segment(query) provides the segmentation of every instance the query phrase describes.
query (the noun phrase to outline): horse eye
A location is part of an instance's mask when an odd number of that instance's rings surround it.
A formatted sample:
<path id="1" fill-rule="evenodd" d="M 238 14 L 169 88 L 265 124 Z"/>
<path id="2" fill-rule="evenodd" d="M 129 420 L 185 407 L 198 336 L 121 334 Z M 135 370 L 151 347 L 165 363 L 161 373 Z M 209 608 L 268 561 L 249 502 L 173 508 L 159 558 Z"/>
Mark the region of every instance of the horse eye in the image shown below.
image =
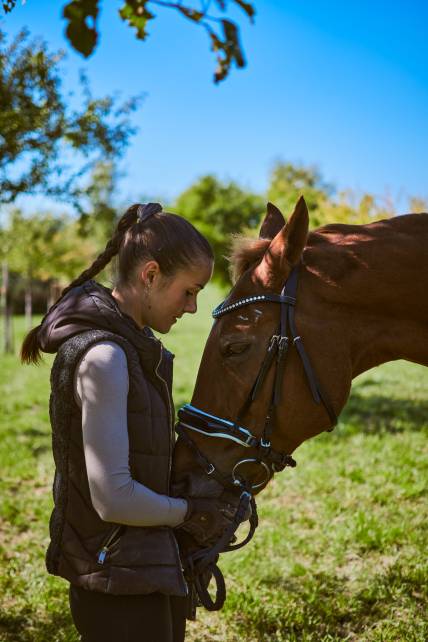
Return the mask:
<path id="1" fill-rule="evenodd" d="M 232 356 L 239 355 L 246 351 L 250 346 L 250 344 L 246 342 L 234 342 L 236 343 L 231 343 L 225 346 L 225 350 L 224 351 L 226 356 Z"/>

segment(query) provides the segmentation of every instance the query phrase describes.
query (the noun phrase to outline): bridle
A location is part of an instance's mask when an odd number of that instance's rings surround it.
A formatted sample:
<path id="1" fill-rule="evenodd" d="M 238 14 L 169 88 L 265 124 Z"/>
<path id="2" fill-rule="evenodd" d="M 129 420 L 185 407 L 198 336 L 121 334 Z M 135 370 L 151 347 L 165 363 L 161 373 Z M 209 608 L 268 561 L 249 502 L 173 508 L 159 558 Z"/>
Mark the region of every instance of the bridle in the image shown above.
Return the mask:
<path id="1" fill-rule="evenodd" d="M 237 472 L 241 464 L 251 461 L 261 464 L 268 475 L 266 480 L 251 487 L 251 491 L 267 483 L 274 473 L 282 470 L 287 466 L 294 467 L 296 463 L 290 454 L 281 453 L 272 448 L 271 441 L 275 412 L 280 402 L 286 356 L 291 345 L 295 347 L 301 359 L 308 384 L 315 403 L 324 405 L 333 426 L 338 422 L 331 403 L 319 383 L 303 345 L 302 339 L 297 332 L 294 315 L 298 281 L 298 267 L 294 267 L 282 290 L 280 295 L 272 294 L 255 295 L 242 298 L 228 305 L 222 303 L 213 311 L 212 316 L 217 319 L 235 310 L 254 303 L 274 302 L 280 304 L 280 323 L 277 332 L 271 336 L 265 356 L 250 392 L 239 412 L 236 420 L 232 421 L 210 414 L 190 404 L 185 405 L 178 411 L 179 421 L 177 431 L 181 438 L 193 451 L 207 474 L 217 479 L 224 487 L 244 485 Z M 196 432 L 210 438 L 228 439 L 246 448 L 250 448 L 256 451 L 256 456 L 240 460 L 235 465 L 230 476 L 219 475 L 213 463 L 209 462 L 196 446 L 186 431 Z M 270 403 L 265 419 L 261 438 L 257 437 L 247 428 L 241 425 L 241 420 L 255 400 L 273 363 L 275 368 L 274 381 Z"/>
<path id="2" fill-rule="evenodd" d="M 272 448 L 271 441 L 275 412 L 280 402 L 286 356 L 290 347 L 295 347 L 302 362 L 307 382 L 314 401 L 318 404 L 322 403 L 332 423 L 330 430 L 337 424 L 337 418 L 332 405 L 320 384 L 304 348 L 301 336 L 297 332 L 294 315 L 298 282 L 298 265 L 292 270 L 280 294 L 263 294 L 244 297 L 230 304 L 221 303 L 213 312 L 212 316 L 217 319 L 239 308 L 256 303 L 272 302 L 280 304 L 280 322 L 277 332 L 271 336 L 266 353 L 248 397 L 241 408 L 235 421 L 231 421 L 206 412 L 190 404 L 184 405 L 178 412 L 179 421 L 176 430 L 180 438 L 193 453 L 196 461 L 209 477 L 215 478 L 226 490 L 231 488 L 241 492 L 240 504 L 237 512 L 243 513 L 243 504 L 252 505 L 255 516 L 255 526 L 250 520 L 250 533 L 240 545 L 229 545 L 230 540 L 239 525 L 235 525 L 235 530 L 228 529 L 227 534 L 211 549 L 203 549 L 191 561 L 193 577 L 197 577 L 194 571 L 195 567 L 205 570 L 210 565 L 217 582 L 217 597 L 215 603 L 211 600 L 207 590 L 197 592 L 203 604 L 212 611 L 221 608 L 223 602 L 219 597 L 219 583 L 224 588 L 224 580 L 218 577 L 219 570 L 215 564 L 219 553 L 225 550 L 234 550 L 242 546 L 250 540 L 257 525 L 257 513 L 252 491 L 265 485 L 273 475 L 288 466 L 293 467 L 297 465 L 291 454 L 282 453 Z M 189 435 L 187 431 L 199 433 L 209 438 L 229 439 L 244 448 L 251 448 L 256 456 L 239 459 L 229 475 L 224 475 L 206 458 Z M 274 382 L 269 406 L 265 419 L 261 437 L 257 437 L 247 428 L 242 425 L 242 419 L 256 398 L 272 365 L 275 369 Z M 246 463 L 258 464 L 263 468 L 264 480 L 256 484 L 252 484 L 239 474 L 239 468 Z"/>

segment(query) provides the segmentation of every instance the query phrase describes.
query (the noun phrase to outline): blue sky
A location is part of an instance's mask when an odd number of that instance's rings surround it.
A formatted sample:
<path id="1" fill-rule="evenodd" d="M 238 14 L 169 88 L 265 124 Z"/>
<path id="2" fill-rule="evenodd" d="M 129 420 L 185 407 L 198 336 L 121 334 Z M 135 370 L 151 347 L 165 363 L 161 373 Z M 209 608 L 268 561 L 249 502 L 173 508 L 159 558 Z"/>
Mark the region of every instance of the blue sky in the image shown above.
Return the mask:
<path id="1" fill-rule="evenodd" d="M 428 40 L 426 34 L 428 3 L 424 0 L 386 2 L 319 0 L 256 0 L 257 16 L 252 26 L 238 10 L 232 14 L 239 20 L 248 66 L 243 70 L 234 70 L 227 80 L 216 87 L 212 82 L 214 62 L 205 33 L 171 11 L 155 8 L 158 17 L 150 26 L 150 37 L 144 44 L 136 40 L 131 29 L 116 17 L 120 2 L 105 0 L 100 22 L 101 40 L 94 55 L 87 62 L 71 49 L 63 36 L 62 3 L 49 0 L 29 0 L 0 21 L 3 29 L 12 36 L 25 24 L 34 35 L 43 35 L 52 49 L 65 48 L 64 87 L 73 89 L 79 68 L 86 68 L 95 95 L 119 91 L 124 98 L 145 91 L 146 97 L 134 120 L 139 129 L 120 168 L 126 173 L 120 184 L 120 202 L 127 204 L 143 197 L 172 199 L 203 173 L 213 172 L 223 179 L 235 179 L 248 188 L 263 192 L 267 187 L 270 168 L 277 159 L 317 166 L 326 180 L 341 189 L 349 188 L 391 198 L 400 212 L 406 211 L 409 194 L 428 198 Z M 38 202 L 31 199 L 25 202 L 30 207 Z"/>

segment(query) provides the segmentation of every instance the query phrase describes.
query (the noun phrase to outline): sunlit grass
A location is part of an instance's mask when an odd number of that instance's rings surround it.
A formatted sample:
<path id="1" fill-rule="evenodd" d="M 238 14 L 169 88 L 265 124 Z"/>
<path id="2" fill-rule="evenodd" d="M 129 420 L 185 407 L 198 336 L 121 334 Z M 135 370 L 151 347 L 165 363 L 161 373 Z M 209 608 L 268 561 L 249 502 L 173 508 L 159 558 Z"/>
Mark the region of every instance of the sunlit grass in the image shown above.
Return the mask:
<path id="1" fill-rule="evenodd" d="M 297 452 L 298 468 L 280 473 L 258 501 L 261 524 L 252 542 L 244 550 L 224 556 L 221 564 L 227 580 L 228 596 L 223 612 L 214 615 L 200 610 L 197 622 L 189 625 L 188 640 L 195 642 L 249 642 L 412 641 L 425 642 L 428 638 L 427 498 L 428 482 L 428 369 L 398 361 L 366 373 L 355 382 L 352 395 L 337 429 L 302 445 Z M 48 540 L 48 521 L 51 509 L 52 462 L 48 410 L 50 355 L 40 368 L 20 366 L 16 356 L 0 357 L 1 404 L 0 443 L 0 640 L 7 642 L 77 642 L 68 611 L 66 582 L 45 573 L 44 555 Z M 205 339 L 211 324 L 209 310 L 221 299 L 220 291 L 210 288 L 201 295 L 200 314 L 183 320 L 163 341 L 175 354 L 175 399 L 177 406 L 189 399 Z M 23 337 L 23 319 L 16 320 L 16 337 Z"/>

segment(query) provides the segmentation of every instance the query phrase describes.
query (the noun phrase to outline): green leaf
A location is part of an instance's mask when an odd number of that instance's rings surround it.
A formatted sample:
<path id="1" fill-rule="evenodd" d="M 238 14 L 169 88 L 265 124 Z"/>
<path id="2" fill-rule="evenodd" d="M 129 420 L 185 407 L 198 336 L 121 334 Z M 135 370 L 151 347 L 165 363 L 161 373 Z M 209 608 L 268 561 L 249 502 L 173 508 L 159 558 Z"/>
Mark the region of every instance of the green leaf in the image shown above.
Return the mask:
<path id="1" fill-rule="evenodd" d="M 64 7 L 63 16 L 68 22 L 66 29 L 66 35 L 73 47 L 75 49 L 87 57 L 92 53 L 96 44 L 98 35 L 96 28 L 96 21 L 99 12 L 98 5 L 98 0 L 73 0 Z M 89 26 L 87 22 L 88 17 L 93 20 L 93 26 Z"/>
<path id="2" fill-rule="evenodd" d="M 231 58 L 234 58 L 236 63 L 238 67 L 245 67 L 245 60 L 243 52 L 240 45 L 239 38 L 239 33 L 236 24 L 228 20 L 221 20 L 222 24 L 225 38 L 225 44 L 230 54 Z"/>
<path id="3" fill-rule="evenodd" d="M 243 0 L 234 0 L 235 3 L 238 4 L 249 17 L 252 22 L 255 14 L 255 7 L 250 3 Z"/>
<path id="4" fill-rule="evenodd" d="M 11 12 L 14 8 L 16 4 L 16 0 L 4 0 L 2 4 L 3 6 L 4 12 L 7 13 Z"/>
<path id="5" fill-rule="evenodd" d="M 143 40 L 147 37 L 146 26 L 147 22 L 156 16 L 146 8 L 147 0 L 127 0 L 123 6 L 119 11 L 119 14 L 123 20 L 128 22 L 130 26 L 135 28 L 137 32 L 137 38 Z"/>

